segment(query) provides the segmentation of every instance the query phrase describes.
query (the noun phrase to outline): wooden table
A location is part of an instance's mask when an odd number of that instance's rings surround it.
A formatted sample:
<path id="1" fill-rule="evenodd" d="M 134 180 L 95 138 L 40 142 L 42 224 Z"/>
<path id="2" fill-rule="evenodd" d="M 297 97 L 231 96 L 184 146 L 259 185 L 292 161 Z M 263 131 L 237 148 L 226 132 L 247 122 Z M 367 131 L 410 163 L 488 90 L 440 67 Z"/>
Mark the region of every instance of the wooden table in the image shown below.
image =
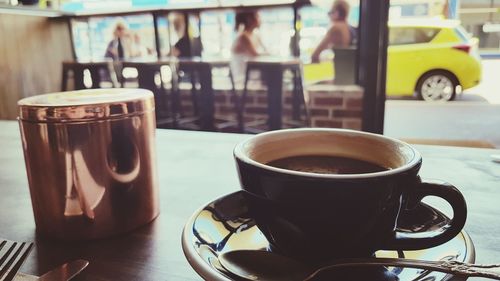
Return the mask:
<path id="1" fill-rule="evenodd" d="M 302 67 L 300 59 L 293 57 L 289 58 L 271 57 L 264 56 L 251 59 L 247 61 L 246 75 L 244 85 L 242 100 L 241 114 L 243 114 L 247 91 L 247 86 L 251 72 L 258 71 L 261 73 L 261 78 L 265 83 L 267 87 L 267 95 L 268 107 L 267 105 L 268 116 L 267 125 L 270 130 L 283 129 L 282 121 L 283 103 L 282 99 L 283 95 L 283 81 L 284 73 L 287 69 L 293 73 L 292 108 L 292 116 L 294 121 L 300 121 L 300 105 L 305 103 L 302 81 Z M 252 131 L 243 127 L 241 131 L 245 132 Z"/>
<path id="2" fill-rule="evenodd" d="M 79 258 L 89 259 L 91 265 L 75 280 L 200 280 L 183 255 L 180 240 L 182 228 L 189 216 L 202 205 L 219 196 L 238 190 L 239 185 L 232 153 L 234 145 L 249 136 L 232 134 L 163 130 L 157 130 L 157 149 L 161 199 L 161 214 L 154 222 L 131 233 L 110 239 L 73 243 L 42 239 L 36 236 L 18 126 L 15 121 L 0 121 L 0 237 L 12 240 L 36 240 L 36 247 L 21 270 L 27 274 L 40 274 L 68 260 Z M 500 165 L 491 161 L 490 154 L 500 152 L 496 150 L 429 146 L 416 146 L 424 157 L 422 176 L 446 180 L 460 188 L 467 200 L 469 208 L 468 220 L 465 227 L 475 243 L 478 263 L 500 262 Z"/>
<path id="3" fill-rule="evenodd" d="M 200 120 L 200 129 L 206 131 L 217 131 L 218 129 L 215 122 L 215 101 L 212 77 L 212 70 L 216 68 L 229 68 L 229 76 L 232 87 L 231 89 L 234 97 L 236 98 L 235 87 L 234 81 L 231 70 L 229 67 L 229 60 L 225 58 L 212 57 L 214 58 L 206 57 L 195 57 L 191 58 L 180 58 L 178 61 L 178 69 L 189 73 L 191 77 L 192 90 L 196 97 L 196 83 L 199 82 L 200 86 L 200 93 L 201 95 L 200 100 L 201 104 L 200 109 L 201 109 Z M 196 111 L 197 105 L 193 104 Z"/>
<path id="4" fill-rule="evenodd" d="M 138 88 L 147 89 L 153 92 L 156 106 L 155 109 L 156 121 L 157 128 L 165 128 L 165 126 L 171 126 L 169 128 L 176 128 L 177 122 L 177 115 L 179 105 L 177 83 L 178 81 L 176 73 L 174 59 L 167 57 L 165 57 L 160 59 L 144 58 L 125 60 L 121 61 L 121 69 L 128 68 L 135 68 L 137 71 L 137 76 Z M 168 93 L 163 80 L 161 68 L 166 66 L 170 68 L 172 75 L 170 93 Z M 122 87 L 125 87 L 125 80 L 122 76 L 121 83 Z M 157 86 L 157 74 L 160 78 L 160 82 Z"/>

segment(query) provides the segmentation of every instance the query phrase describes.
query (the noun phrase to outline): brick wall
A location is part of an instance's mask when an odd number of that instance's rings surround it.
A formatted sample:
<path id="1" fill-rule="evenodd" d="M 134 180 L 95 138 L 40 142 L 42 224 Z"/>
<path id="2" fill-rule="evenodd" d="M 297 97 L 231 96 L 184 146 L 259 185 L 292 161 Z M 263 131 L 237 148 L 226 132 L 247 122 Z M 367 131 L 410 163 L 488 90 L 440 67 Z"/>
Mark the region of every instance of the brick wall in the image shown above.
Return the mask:
<path id="1" fill-rule="evenodd" d="M 363 91 L 361 87 L 353 85 L 346 86 L 326 85 L 315 85 L 307 88 L 309 95 L 308 105 L 311 116 L 311 122 L 313 127 L 322 127 L 345 128 L 359 130 L 361 130 L 362 122 L 362 107 Z"/>
<path id="2" fill-rule="evenodd" d="M 320 127 L 345 128 L 359 130 L 361 129 L 362 107 L 363 91 L 361 87 L 353 85 L 346 86 L 328 85 L 314 85 L 306 87 L 306 101 L 308 109 L 310 113 L 311 127 Z M 249 90 L 246 101 L 244 116 L 246 121 L 253 121 L 267 118 L 267 93 L 266 89 L 262 87 L 257 87 Z M 235 100 L 232 91 L 225 89 L 215 89 L 215 111 L 216 117 L 226 119 L 236 119 Z M 283 122 L 291 120 L 292 108 L 291 90 L 287 90 L 283 97 Z M 181 102 L 184 114 L 192 114 L 192 105 L 190 93 L 190 89 L 183 89 L 181 92 Z M 237 91 L 237 95 L 241 95 L 241 91 Z"/>

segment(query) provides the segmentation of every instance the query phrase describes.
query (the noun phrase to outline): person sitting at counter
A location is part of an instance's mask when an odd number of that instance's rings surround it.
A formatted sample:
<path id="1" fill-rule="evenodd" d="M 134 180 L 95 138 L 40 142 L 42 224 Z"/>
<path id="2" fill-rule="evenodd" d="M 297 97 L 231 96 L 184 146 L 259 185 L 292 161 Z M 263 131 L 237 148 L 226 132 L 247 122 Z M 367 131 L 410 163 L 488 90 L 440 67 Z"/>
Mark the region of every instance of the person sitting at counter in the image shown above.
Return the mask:
<path id="1" fill-rule="evenodd" d="M 235 81 L 240 82 L 244 80 L 246 69 L 246 61 L 251 58 L 261 55 L 266 55 L 268 53 L 259 36 L 256 31 L 261 25 L 260 17 L 257 11 L 240 11 L 236 13 L 235 22 L 235 30 L 237 31 L 237 35 L 232 45 L 231 50 L 232 55 L 230 65 Z"/>
<path id="2" fill-rule="evenodd" d="M 142 40 L 138 32 L 134 32 L 132 36 L 133 40 L 133 42 L 131 45 L 131 57 L 144 57 L 153 55 L 155 52 L 150 48 L 142 44 L 141 40 Z"/>
<path id="3" fill-rule="evenodd" d="M 112 40 L 108 44 L 105 54 L 105 58 L 110 58 L 114 60 L 122 60 L 131 57 L 132 41 L 131 34 L 129 31 L 127 23 L 123 20 L 118 20 L 115 25 L 115 27 L 113 32 L 113 36 Z"/>
<path id="4" fill-rule="evenodd" d="M 142 44 L 140 34 L 135 31 L 131 31 L 128 27 L 127 23 L 123 19 L 119 19 L 116 23 L 113 32 L 113 36 L 112 40 L 108 43 L 105 54 L 105 58 L 110 58 L 114 60 L 121 60 L 129 58 L 146 57 L 154 54 L 153 50 L 147 47 Z"/>
<path id="5" fill-rule="evenodd" d="M 329 29 L 322 40 L 315 49 L 311 56 L 311 61 L 315 63 L 319 62 L 319 58 L 322 51 L 329 48 L 343 48 L 348 47 L 354 44 L 356 39 L 356 29 L 350 25 L 347 20 L 349 13 L 350 5 L 344 0 L 336 0 L 333 4 L 331 9 L 328 13 L 331 23 L 331 25 Z"/>
<path id="6" fill-rule="evenodd" d="M 190 38 L 187 33 L 185 14 L 173 12 L 172 15 L 173 19 L 172 21 L 175 32 L 178 38 L 171 51 L 171 55 L 182 58 L 187 58 L 197 56 L 201 56 L 202 50 L 202 45 L 201 41 L 199 37 Z"/>

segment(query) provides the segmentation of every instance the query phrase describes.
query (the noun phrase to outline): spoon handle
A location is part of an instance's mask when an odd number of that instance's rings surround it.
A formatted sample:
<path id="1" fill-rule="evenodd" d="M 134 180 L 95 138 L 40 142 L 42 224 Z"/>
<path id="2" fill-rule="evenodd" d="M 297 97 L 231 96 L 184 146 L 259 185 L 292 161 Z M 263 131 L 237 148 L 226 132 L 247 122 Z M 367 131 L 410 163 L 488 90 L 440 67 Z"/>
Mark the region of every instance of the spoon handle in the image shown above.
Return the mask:
<path id="1" fill-rule="evenodd" d="M 383 258 L 354 258 L 352 259 L 347 259 L 337 260 L 326 266 L 320 268 L 307 277 L 304 281 L 312 280 L 319 273 L 323 271 L 340 267 L 361 266 L 390 266 L 415 268 L 446 273 L 464 277 L 483 277 L 496 280 L 500 280 L 500 264 L 490 264 L 486 265 L 465 263 L 457 261 L 427 261 L 407 259 Z"/>

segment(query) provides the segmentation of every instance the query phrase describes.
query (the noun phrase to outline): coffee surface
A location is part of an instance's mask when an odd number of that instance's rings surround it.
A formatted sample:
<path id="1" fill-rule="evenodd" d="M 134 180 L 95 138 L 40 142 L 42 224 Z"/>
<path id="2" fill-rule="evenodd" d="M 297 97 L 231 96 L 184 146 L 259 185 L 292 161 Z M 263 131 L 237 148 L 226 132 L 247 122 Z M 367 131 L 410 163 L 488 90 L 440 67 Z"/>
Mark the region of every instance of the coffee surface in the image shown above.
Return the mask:
<path id="1" fill-rule="evenodd" d="M 366 161 L 350 158 L 333 156 L 315 155 L 305 155 L 303 156 L 296 156 L 283 158 L 272 161 L 266 164 L 268 165 L 279 168 L 303 172 L 323 174 L 358 174 L 378 172 L 388 170 L 387 168 Z"/>

